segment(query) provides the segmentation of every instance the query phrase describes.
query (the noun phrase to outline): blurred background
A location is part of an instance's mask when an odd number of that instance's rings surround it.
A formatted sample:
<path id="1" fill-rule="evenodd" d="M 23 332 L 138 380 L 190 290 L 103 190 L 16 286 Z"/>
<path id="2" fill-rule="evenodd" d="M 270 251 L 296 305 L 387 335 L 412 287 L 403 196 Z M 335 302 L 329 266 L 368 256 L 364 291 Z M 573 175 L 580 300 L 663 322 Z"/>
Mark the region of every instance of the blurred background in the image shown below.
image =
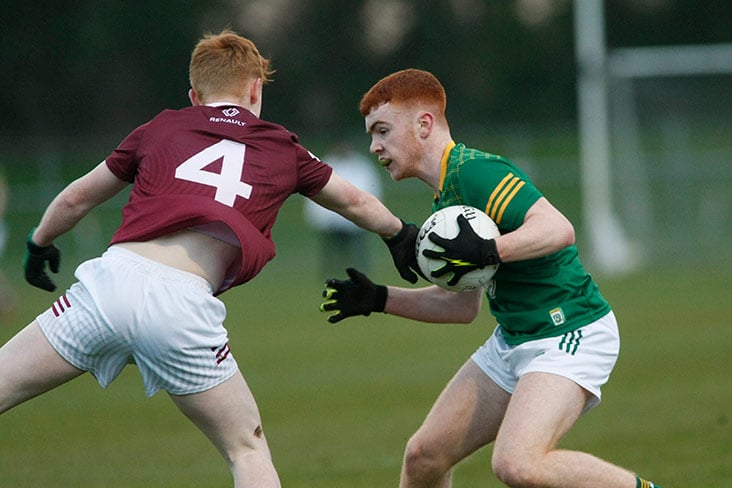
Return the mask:
<path id="1" fill-rule="evenodd" d="M 263 116 L 294 131 L 309 150 L 326 157 L 337 145 L 347 144 L 375 164 L 357 107 L 361 95 L 382 76 L 409 66 L 433 71 L 445 85 L 448 97 L 447 115 L 456 141 L 508 157 L 526 170 L 545 195 L 576 224 L 581 257 L 616 310 L 623 333 L 623 352 L 602 404 L 566 441 L 639 471 L 665 486 L 726 486 L 732 478 L 730 356 L 729 295 L 732 258 L 732 2 L 717 0 L 158 0 L 4 0 L 0 17 L 0 176 L 0 214 L 6 213 L 0 234 L 0 342 L 5 341 L 57 297 L 24 284 L 21 265 L 26 235 L 58 190 L 102 161 L 128 133 L 163 109 L 188 106 L 188 62 L 193 45 L 202 34 L 229 27 L 253 39 L 278 72 L 265 88 Z M 408 324 L 389 316 L 350 319 L 345 326 L 331 327 L 317 308 L 325 273 L 321 233 L 307 222 L 302 197 L 288 200 L 273 231 L 279 255 L 252 284 L 225 293 L 233 350 L 260 403 L 272 450 L 286 486 L 351 487 L 392 486 L 398 477 L 402 448 L 447 380 L 494 326 L 485 309 L 474 327 L 458 328 Z M 0 486 L 227 486 L 230 478 L 217 454 L 161 394 L 146 403 L 137 373 L 130 367 L 104 396 L 88 376 L 3 416 L 0 425 Z M 99 207 L 58 243 L 63 253 L 58 291 L 70 285 L 77 263 L 102 253 L 119 221 L 125 193 Z M 419 224 L 430 214 L 431 192 L 418 181 L 395 183 L 379 169 L 381 198 L 402 218 Z M 328 265 L 365 265 L 375 282 L 400 282 L 378 237 L 365 235 L 368 259 Z M 455 486 L 491 486 L 488 453 L 481 453 L 458 470 Z M 58 445 L 75 447 L 59 455 Z"/>
<path id="2" fill-rule="evenodd" d="M 621 0 L 573 2 L 569 0 L 352 0 L 295 0 L 19 1 L 4 1 L 0 25 L 0 169 L 8 183 L 7 212 L 9 255 L 20 249 L 28 226 L 62 186 L 103 159 L 133 129 L 163 109 L 187 106 L 187 68 L 191 49 L 202 33 L 229 27 L 253 39 L 277 70 L 274 82 L 266 87 L 263 117 L 282 124 L 298 134 L 309 149 L 323 156 L 333 144 L 345 140 L 366 155 L 368 142 L 357 107 L 361 95 L 380 77 L 408 66 L 434 71 L 448 92 L 448 114 L 455 140 L 506 156 L 526 168 L 546 195 L 575 222 L 589 263 L 595 259 L 597 272 L 610 272 L 675 261 L 730 259 L 732 203 L 728 189 L 732 178 L 732 48 L 732 3 L 712 0 Z M 124 196 L 78 230 L 66 254 L 73 260 L 96 253 L 106 244 Z M 396 185 L 386 181 L 382 198 L 405 218 L 419 223 L 426 216 L 430 197 L 418 182 Z M 583 78 L 608 98 L 604 106 L 577 107 Z M 587 29 L 602 43 L 582 61 L 579 35 Z M 605 18 L 580 20 L 578 6 L 589 6 Z M 694 51 L 678 60 L 677 47 L 721 48 L 714 52 Z M 633 48 L 660 49 L 656 56 L 632 58 Z M 18 266 L 12 265 L 11 277 L 17 280 Z M 596 126 L 580 127 L 582 117 Z M 8 268 L 8 256 L 0 264 Z"/>

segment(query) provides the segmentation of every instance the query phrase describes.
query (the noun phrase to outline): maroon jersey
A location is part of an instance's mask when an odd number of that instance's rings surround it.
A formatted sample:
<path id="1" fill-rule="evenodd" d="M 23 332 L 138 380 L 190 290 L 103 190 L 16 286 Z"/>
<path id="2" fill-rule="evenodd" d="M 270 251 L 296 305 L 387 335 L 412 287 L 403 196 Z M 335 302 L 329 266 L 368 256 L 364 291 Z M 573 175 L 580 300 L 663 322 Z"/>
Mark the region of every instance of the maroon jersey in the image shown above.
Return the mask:
<path id="1" fill-rule="evenodd" d="M 120 179 L 133 183 L 129 200 L 123 209 L 122 223 L 113 236 L 111 244 L 129 241 L 145 241 L 185 229 L 199 230 L 229 241 L 242 249 L 240 257 L 227 273 L 225 281 L 216 294 L 252 279 L 276 253 L 270 234 L 278 212 L 285 200 L 294 193 L 312 196 L 321 190 L 330 178 L 332 169 L 299 144 L 297 136 L 281 126 L 260 119 L 244 108 L 231 105 L 190 107 L 179 110 L 165 110 L 149 122 L 135 129 L 106 160 L 107 167 Z"/>

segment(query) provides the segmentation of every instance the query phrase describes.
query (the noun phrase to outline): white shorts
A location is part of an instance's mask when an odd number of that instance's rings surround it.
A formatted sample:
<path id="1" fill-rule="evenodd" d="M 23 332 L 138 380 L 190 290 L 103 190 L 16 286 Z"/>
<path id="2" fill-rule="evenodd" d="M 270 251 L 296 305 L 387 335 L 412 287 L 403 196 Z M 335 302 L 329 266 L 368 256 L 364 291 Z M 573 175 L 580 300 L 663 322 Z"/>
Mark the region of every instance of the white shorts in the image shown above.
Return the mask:
<path id="1" fill-rule="evenodd" d="M 77 368 L 91 373 L 103 387 L 107 387 L 120 373 L 127 364 L 137 364 L 149 397 L 161 389 L 175 395 L 185 395 L 207 390 L 225 381 L 236 373 L 238 366 L 229 348 L 227 332 L 222 324 L 226 315 L 225 304 L 212 295 L 211 286 L 202 278 L 150 260 L 118 247 L 111 247 L 100 257 L 82 263 L 74 273 L 78 281 L 45 312 L 36 318 L 49 341 L 59 354 Z"/>
<path id="2" fill-rule="evenodd" d="M 598 320 L 565 335 L 530 341 L 516 346 L 507 345 L 498 326 L 493 335 L 470 357 L 495 383 L 508 392 L 512 394 L 520 377 L 531 372 L 551 373 L 570 379 L 592 395 L 585 407 L 585 412 L 601 402 L 601 386 L 607 382 L 618 357 L 619 349 L 619 335 L 615 315 L 611 312 Z"/>

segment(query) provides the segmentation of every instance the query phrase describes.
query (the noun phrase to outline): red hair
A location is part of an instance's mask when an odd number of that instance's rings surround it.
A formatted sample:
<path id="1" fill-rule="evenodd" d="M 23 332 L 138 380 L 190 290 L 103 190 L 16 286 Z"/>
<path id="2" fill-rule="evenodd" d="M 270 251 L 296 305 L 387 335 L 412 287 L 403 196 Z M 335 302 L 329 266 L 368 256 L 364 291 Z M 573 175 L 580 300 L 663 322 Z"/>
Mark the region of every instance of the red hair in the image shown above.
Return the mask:
<path id="1" fill-rule="evenodd" d="M 376 83 L 362 98 L 359 105 L 360 112 L 365 117 L 376 107 L 387 102 L 400 105 L 413 104 L 427 108 L 440 120 L 445 120 L 446 94 L 444 88 L 434 75 L 426 71 L 415 69 L 405 69 L 387 76 Z"/>
<path id="2" fill-rule="evenodd" d="M 231 94 L 242 96 L 247 83 L 253 79 L 261 78 L 264 83 L 268 82 L 274 71 L 270 66 L 269 60 L 261 56 L 253 42 L 229 30 L 225 30 L 218 34 L 207 34 L 199 41 L 192 52 L 189 70 L 189 77 L 191 86 L 201 98 L 205 100 L 212 95 Z"/>

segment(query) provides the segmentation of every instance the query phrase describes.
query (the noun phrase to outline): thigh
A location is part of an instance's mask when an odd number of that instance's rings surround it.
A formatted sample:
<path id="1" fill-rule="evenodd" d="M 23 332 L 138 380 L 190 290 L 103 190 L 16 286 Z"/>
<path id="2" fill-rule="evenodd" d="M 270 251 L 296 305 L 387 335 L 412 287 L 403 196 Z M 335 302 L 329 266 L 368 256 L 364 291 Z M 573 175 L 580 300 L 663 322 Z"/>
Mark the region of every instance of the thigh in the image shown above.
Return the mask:
<path id="1" fill-rule="evenodd" d="M 415 436 L 423 447 L 438 449 L 453 465 L 478 449 L 494 440 L 511 396 L 486 375 L 471 359 L 466 362 L 450 381 L 440 395 Z"/>
<path id="2" fill-rule="evenodd" d="M 82 374 L 82 370 L 76 368 L 59 355 L 46 338 L 37 322 L 33 321 L 10 340 L 0 349 L 0 412 L 6 411 L 16 405 L 52 389 Z"/>
<path id="3" fill-rule="evenodd" d="M 590 393 L 571 380 L 555 374 L 536 372 L 524 375 L 518 382 L 510 401 L 494 446 L 494 455 L 521 456 L 517 459 L 533 454 L 542 454 L 552 449 L 574 424 L 582 413 Z"/>
<path id="4" fill-rule="evenodd" d="M 260 415 L 254 398 L 241 373 L 237 371 L 234 376 L 215 387 L 203 392 L 187 395 L 169 395 L 176 405 L 209 439 L 227 460 L 231 460 L 244 449 L 252 449 L 269 452 L 261 424 Z"/>

